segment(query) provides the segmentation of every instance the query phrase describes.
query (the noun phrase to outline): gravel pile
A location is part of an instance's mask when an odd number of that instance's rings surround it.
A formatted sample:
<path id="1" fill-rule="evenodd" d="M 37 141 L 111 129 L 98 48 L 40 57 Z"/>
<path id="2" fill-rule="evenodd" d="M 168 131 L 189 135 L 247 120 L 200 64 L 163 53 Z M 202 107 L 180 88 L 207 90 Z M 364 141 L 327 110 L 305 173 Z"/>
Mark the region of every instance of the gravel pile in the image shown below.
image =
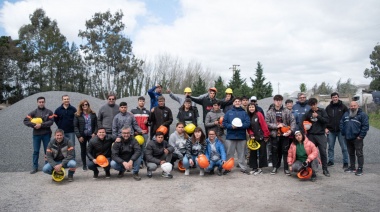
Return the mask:
<path id="1" fill-rule="evenodd" d="M 23 120 L 27 114 L 37 107 L 36 97 L 43 96 L 46 98 L 46 107 L 54 112 L 57 107 L 61 105 L 61 96 L 65 94 L 69 95 L 73 106 L 77 107 L 81 100 L 86 99 L 90 102 L 91 108 L 97 112 L 102 105 L 107 102 L 84 94 L 69 92 L 51 91 L 36 94 L 28 97 L 3 110 L 0 111 L 0 142 L 1 146 L 0 151 L 1 159 L 0 168 L 0 172 L 29 171 L 32 166 L 32 156 L 33 152 L 32 145 L 32 129 L 27 127 L 23 124 Z M 377 142 L 380 135 L 380 131 L 371 127 L 368 135 L 365 141 L 365 163 L 375 163 L 380 161 L 380 148 Z M 164 94 L 167 106 L 172 109 L 174 120 L 169 132 L 174 132 L 176 122 L 175 120 L 180 106 L 177 102 L 171 99 L 168 94 Z M 137 106 L 137 97 L 127 97 L 115 101 L 118 103 L 124 101 L 128 103 L 128 112 Z M 273 101 L 272 98 L 259 100 L 259 104 L 265 112 Z M 336 144 L 335 154 L 336 159 L 335 163 L 340 163 L 342 159 L 339 144 Z M 40 153 L 39 168 L 41 169 L 43 165 L 43 152 L 41 147 Z M 77 140 L 76 143 L 76 154 L 79 160 L 80 148 Z M 150 98 L 146 94 L 146 108 L 150 108 Z M 202 112 L 202 107 L 198 107 L 201 116 Z M 55 123 L 52 128 L 53 133 L 56 128 Z M 183 95 L 178 95 L 182 97 Z"/>

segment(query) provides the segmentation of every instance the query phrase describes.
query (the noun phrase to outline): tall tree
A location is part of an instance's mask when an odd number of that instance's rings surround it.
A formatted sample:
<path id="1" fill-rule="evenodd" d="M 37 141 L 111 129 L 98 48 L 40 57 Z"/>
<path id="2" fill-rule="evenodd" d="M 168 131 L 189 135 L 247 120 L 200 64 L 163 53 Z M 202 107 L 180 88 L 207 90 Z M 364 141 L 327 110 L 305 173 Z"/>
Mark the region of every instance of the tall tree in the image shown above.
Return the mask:
<path id="1" fill-rule="evenodd" d="M 242 96 L 242 93 L 241 88 L 243 84 L 244 84 L 246 79 L 244 79 L 241 77 L 240 70 L 234 67 L 233 71 L 233 75 L 231 80 L 229 82 L 227 86 L 227 87 L 232 89 L 234 93 L 234 96 Z M 222 94 L 224 95 L 224 89 Z M 219 93 L 221 93 L 220 91 Z"/>
<path id="2" fill-rule="evenodd" d="M 207 92 L 205 81 L 205 80 L 200 77 L 202 76 L 198 76 L 198 80 L 195 82 L 194 83 L 192 87 L 193 87 L 192 91 L 192 95 L 194 96 L 198 96 Z"/>
<path id="3" fill-rule="evenodd" d="M 356 86 L 351 83 L 351 79 L 350 78 L 346 80 L 348 81 L 342 83 L 340 78 L 339 81 L 338 79 L 336 90 L 341 96 L 346 95 L 350 96 L 354 96 L 357 90 L 357 86 Z"/>
<path id="4" fill-rule="evenodd" d="M 374 49 L 369 57 L 370 57 L 370 61 L 371 67 L 370 69 L 366 68 L 364 72 L 364 77 L 367 78 L 372 78 L 372 80 L 370 84 L 370 89 L 375 90 L 380 90 L 380 50 L 380 46 L 379 44 L 375 46 Z"/>
<path id="5" fill-rule="evenodd" d="M 300 91 L 302 92 L 306 92 L 307 90 L 306 84 L 305 83 L 301 83 L 300 86 Z"/>
<path id="6" fill-rule="evenodd" d="M 256 77 L 255 79 L 251 78 L 250 78 L 252 83 L 253 95 L 254 95 L 259 99 L 261 99 L 272 96 L 273 88 L 272 89 L 272 84 L 269 82 L 264 83 L 266 79 L 263 74 L 263 68 L 260 62 L 259 63 L 258 61 L 255 75 Z"/>
<path id="7" fill-rule="evenodd" d="M 323 82 L 318 86 L 316 94 L 322 94 L 327 95 L 332 93 L 333 91 L 332 85 L 331 87 L 328 83 L 326 85 L 326 82 Z"/>
<path id="8" fill-rule="evenodd" d="M 225 88 L 224 82 L 221 76 L 220 76 L 216 79 L 218 80 L 213 81 L 215 82 L 215 86 L 214 86 L 218 91 L 216 97 L 216 98 L 221 99 L 224 97 L 224 92 L 221 91 L 225 91 L 226 87 Z"/>

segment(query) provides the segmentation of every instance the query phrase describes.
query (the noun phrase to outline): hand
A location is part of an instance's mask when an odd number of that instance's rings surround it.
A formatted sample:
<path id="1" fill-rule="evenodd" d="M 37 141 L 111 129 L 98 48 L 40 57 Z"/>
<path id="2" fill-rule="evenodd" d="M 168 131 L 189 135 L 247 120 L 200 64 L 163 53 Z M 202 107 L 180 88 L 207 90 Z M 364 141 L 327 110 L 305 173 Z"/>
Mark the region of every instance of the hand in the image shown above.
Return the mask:
<path id="1" fill-rule="evenodd" d="M 190 166 L 193 166 L 194 164 L 193 160 L 191 158 L 189 161 Z"/>
<path id="2" fill-rule="evenodd" d="M 291 134 L 291 130 L 288 131 L 282 135 L 286 136 L 285 137 L 289 136 Z"/>
<path id="3" fill-rule="evenodd" d="M 268 142 L 269 138 L 270 137 L 266 137 L 266 138 L 263 139 L 265 140 L 263 141 Z"/>
<path id="4" fill-rule="evenodd" d="M 238 128 L 236 126 L 232 125 L 232 128 L 234 129 Z"/>
<path id="5" fill-rule="evenodd" d="M 145 121 L 144 119 L 144 121 L 145 126 L 148 122 L 147 118 Z"/>
<path id="6" fill-rule="evenodd" d="M 116 138 L 115 142 L 121 142 L 121 138 L 117 137 L 119 138 Z"/>
<path id="7" fill-rule="evenodd" d="M 160 161 L 160 165 L 164 164 L 165 163 L 167 162 L 165 160 L 161 160 L 163 161 Z"/>
<path id="8" fill-rule="evenodd" d="M 142 130 L 142 134 L 147 134 L 148 131 L 146 130 Z"/>
<path id="9" fill-rule="evenodd" d="M 218 121 L 214 121 L 214 124 L 217 125 L 220 123 Z"/>
<path id="10" fill-rule="evenodd" d="M 325 132 L 325 134 L 329 134 L 329 131 L 326 127 Z"/>
<path id="11" fill-rule="evenodd" d="M 302 163 L 303 167 L 307 167 L 308 166 L 308 162 L 306 161 Z"/>
<path id="12" fill-rule="evenodd" d="M 151 110 L 152 114 L 154 112 L 154 108 L 152 108 Z"/>
<path id="13" fill-rule="evenodd" d="M 127 170 L 131 170 L 132 166 L 133 163 L 131 163 L 132 161 L 131 159 L 129 162 L 125 162 L 125 161 L 122 163 L 125 169 Z"/>
<path id="14" fill-rule="evenodd" d="M 283 123 L 279 123 L 277 126 L 277 128 L 279 128 L 284 127 Z"/>
<path id="15" fill-rule="evenodd" d="M 62 167 L 62 164 L 59 164 L 55 166 L 54 169 L 56 172 L 60 172 Z"/>
<path id="16" fill-rule="evenodd" d="M 168 87 L 167 89 L 167 93 L 170 93 L 171 91 Z"/>
<path id="17" fill-rule="evenodd" d="M 357 140 L 361 140 L 362 138 L 358 136 L 357 139 Z"/>
<path id="18" fill-rule="evenodd" d="M 37 124 L 33 127 L 36 129 L 40 129 L 41 128 L 41 124 Z"/>
<path id="19" fill-rule="evenodd" d="M 289 168 L 289 171 L 292 171 L 292 164 L 288 164 Z"/>
<path id="20" fill-rule="evenodd" d="M 85 138 L 81 137 L 77 139 L 79 140 L 78 141 L 82 143 L 84 140 L 84 139 Z"/>
<path id="21" fill-rule="evenodd" d="M 313 118 L 317 118 L 318 116 L 318 114 L 315 110 L 312 115 Z"/>
<path id="22" fill-rule="evenodd" d="M 164 153 L 167 154 L 169 154 L 169 151 L 166 149 L 164 149 Z"/>
<path id="23" fill-rule="evenodd" d="M 251 139 L 255 139 L 255 138 L 252 134 L 250 137 Z"/>
<path id="24" fill-rule="evenodd" d="M 96 159 L 94 159 L 91 161 L 95 164 L 97 164 L 97 163 Z"/>
<path id="25" fill-rule="evenodd" d="M 96 137 L 96 134 L 92 134 L 92 138 Z"/>

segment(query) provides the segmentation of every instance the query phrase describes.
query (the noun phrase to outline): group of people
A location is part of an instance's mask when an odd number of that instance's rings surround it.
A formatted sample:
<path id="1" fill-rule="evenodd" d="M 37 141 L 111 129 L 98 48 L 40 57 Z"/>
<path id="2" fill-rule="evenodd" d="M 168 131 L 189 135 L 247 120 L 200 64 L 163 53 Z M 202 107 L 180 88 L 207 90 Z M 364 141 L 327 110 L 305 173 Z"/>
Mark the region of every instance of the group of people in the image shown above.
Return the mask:
<path id="1" fill-rule="evenodd" d="M 284 174 L 289 175 L 309 166 L 313 171 L 311 180 L 316 181 L 315 169 L 322 163 L 323 175 L 330 177 L 328 166 L 334 166 L 334 147 L 336 138 L 338 138 L 342 151 L 345 172 L 352 172 L 360 176 L 363 172 L 363 140 L 369 128 L 368 118 L 355 101 L 351 102 L 348 109 L 339 99 L 339 93 L 331 93 L 331 104 L 325 109 L 319 108 L 317 99 L 313 98 L 307 100 L 304 93 L 298 94 L 298 101 L 293 105 L 293 100 L 286 100 L 284 107 L 282 95 L 273 96 L 274 101 L 265 114 L 262 108 L 258 106 L 256 97 L 235 97 L 231 88 L 226 89 L 224 98 L 220 100 L 216 99 L 217 88 L 210 88 L 206 94 L 197 97 L 191 96 L 191 88 L 184 88 L 185 99 L 180 97 L 167 90 L 171 98 L 180 104 L 175 131 L 170 134 L 170 126 L 173 122 L 172 110 L 165 105 L 165 98 L 162 94 L 162 86 L 158 84 L 148 90 L 151 106 L 150 110 L 145 108 L 145 97 L 138 97 L 138 106 L 130 111 L 126 102 L 115 103 L 117 95 L 109 94 L 105 105 L 100 108 L 98 115 L 91 109 L 89 101 L 81 100 L 77 108 L 72 106 L 68 95 L 62 96 L 62 105 L 53 112 L 45 107 L 45 97 L 37 97 L 38 108 L 27 115 L 23 122 L 27 126 L 33 128 L 33 168 L 31 174 L 38 172 L 38 160 L 40 147 L 42 141 L 46 157 L 43 172 L 50 174 L 54 171 L 58 172 L 63 168 L 68 168 L 68 181 L 72 181 L 77 166 L 75 156 L 75 136 L 80 143 L 83 171 L 92 170 L 94 180 L 99 176 L 99 167 L 104 169 L 106 178 L 110 178 L 110 168 L 120 171 L 116 177 L 123 177 L 126 172 L 131 172 L 134 180 L 141 180 L 138 171 L 146 165 L 147 175 L 150 179 L 159 166 L 162 170 L 161 176 L 172 179 L 171 171 L 176 164 L 189 176 L 192 168 L 198 168 L 200 175 L 217 173 L 219 176 L 227 174 L 232 170 L 223 170 L 223 164 L 236 154 L 237 164 L 242 173 L 256 175 L 263 173 L 262 168 L 272 166 L 271 175 L 277 174 L 283 160 Z M 205 155 L 208 161 L 208 167 L 200 167 L 198 156 Z M 247 140 L 255 141 L 261 146 L 257 149 L 248 149 Z M 58 128 L 51 139 L 51 127 L 55 122 Z M 203 107 L 203 123 L 197 108 L 197 104 Z M 355 153 L 358 161 L 358 168 L 355 167 Z M 99 156 L 105 157 L 106 161 L 100 161 Z M 351 162 L 348 166 L 348 154 Z M 142 140 L 136 136 L 142 136 Z"/>

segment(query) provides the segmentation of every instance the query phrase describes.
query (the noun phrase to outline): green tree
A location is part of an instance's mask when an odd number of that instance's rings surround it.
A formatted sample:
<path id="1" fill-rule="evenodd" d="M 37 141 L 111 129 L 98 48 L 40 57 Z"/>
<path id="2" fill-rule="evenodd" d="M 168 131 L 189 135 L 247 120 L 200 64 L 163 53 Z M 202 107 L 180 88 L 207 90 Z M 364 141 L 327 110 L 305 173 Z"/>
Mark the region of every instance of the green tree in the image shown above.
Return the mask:
<path id="1" fill-rule="evenodd" d="M 300 86 L 300 91 L 302 92 L 306 92 L 307 90 L 306 84 L 305 83 L 301 83 Z"/>
<path id="2" fill-rule="evenodd" d="M 331 87 L 328 83 L 326 85 L 326 82 L 323 82 L 318 86 L 316 94 L 322 94 L 327 95 L 332 93 L 333 91 L 332 85 Z"/>
<path id="3" fill-rule="evenodd" d="M 266 79 L 263 74 L 263 68 L 260 62 L 259 63 L 258 61 L 255 75 L 256 77 L 255 79 L 251 78 L 250 78 L 252 83 L 253 95 L 254 95 L 259 99 L 261 99 L 272 96 L 273 88 L 272 89 L 272 84 L 269 82 L 264 83 Z"/>
<path id="4" fill-rule="evenodd" d="M 372 80 L 370 84 L 370 89 L 375 90 L 380 90 L 380 69 L 379 71 L 380 65 L 380 46 L 379 44 L 375 46 L 374 49 L 369 57 L 370 57 L 370 61 L 371 67 L 370 69 L 366 68 L 364 72 L 364 77 L 367 78 L 372 78 Z"/>
<path id="5" fill-rule="evenodd" d="M 240 70 L 234 67 L 233 71 L 233 75 L 231 80 L 229 82 L 227 86 L 227 88 L 231 88 L 233 91 L 233 95 L 236 96 L 242 96 L 242 92 L 241 90 L 242 86 L 245 82 L 246 79 L 242 79 L 241 77 Z M 224 95 L 224 90 L 221 92 L 218 93 L 222 93 L 223 97 Z"/>
<path id="6" fill-rule="evenodd" d="M 219 76 L 217 80 L 213 81 L 215 82 L 215 87 L 218 91 L 216 97 L 216 98 L 220 99 L 224 98 L 224 92 L 226 88 L 224 85 L 224 82 L 221 76 Z"/>
<path id="7" fill-rule="evenodd" d="M 197 81 L 193 83 L 192 90 L 192 96 L 198 96 L 203 94 L 207 92 L 205 81 L 200 77 L 202 76 L 198 76 L 198 80 Z"/>
<path id="8" fill-rule="evenodd" d="M 357 90 L 357 86 L 356 86 L 351 83 L 351 79 L 349 77 L 346 82 L 342 83 L 340 78 L 339 81 L 338 79 L 336 90 L 339 94 L 343 96 L 344 95 L 354 96 Z"/>

